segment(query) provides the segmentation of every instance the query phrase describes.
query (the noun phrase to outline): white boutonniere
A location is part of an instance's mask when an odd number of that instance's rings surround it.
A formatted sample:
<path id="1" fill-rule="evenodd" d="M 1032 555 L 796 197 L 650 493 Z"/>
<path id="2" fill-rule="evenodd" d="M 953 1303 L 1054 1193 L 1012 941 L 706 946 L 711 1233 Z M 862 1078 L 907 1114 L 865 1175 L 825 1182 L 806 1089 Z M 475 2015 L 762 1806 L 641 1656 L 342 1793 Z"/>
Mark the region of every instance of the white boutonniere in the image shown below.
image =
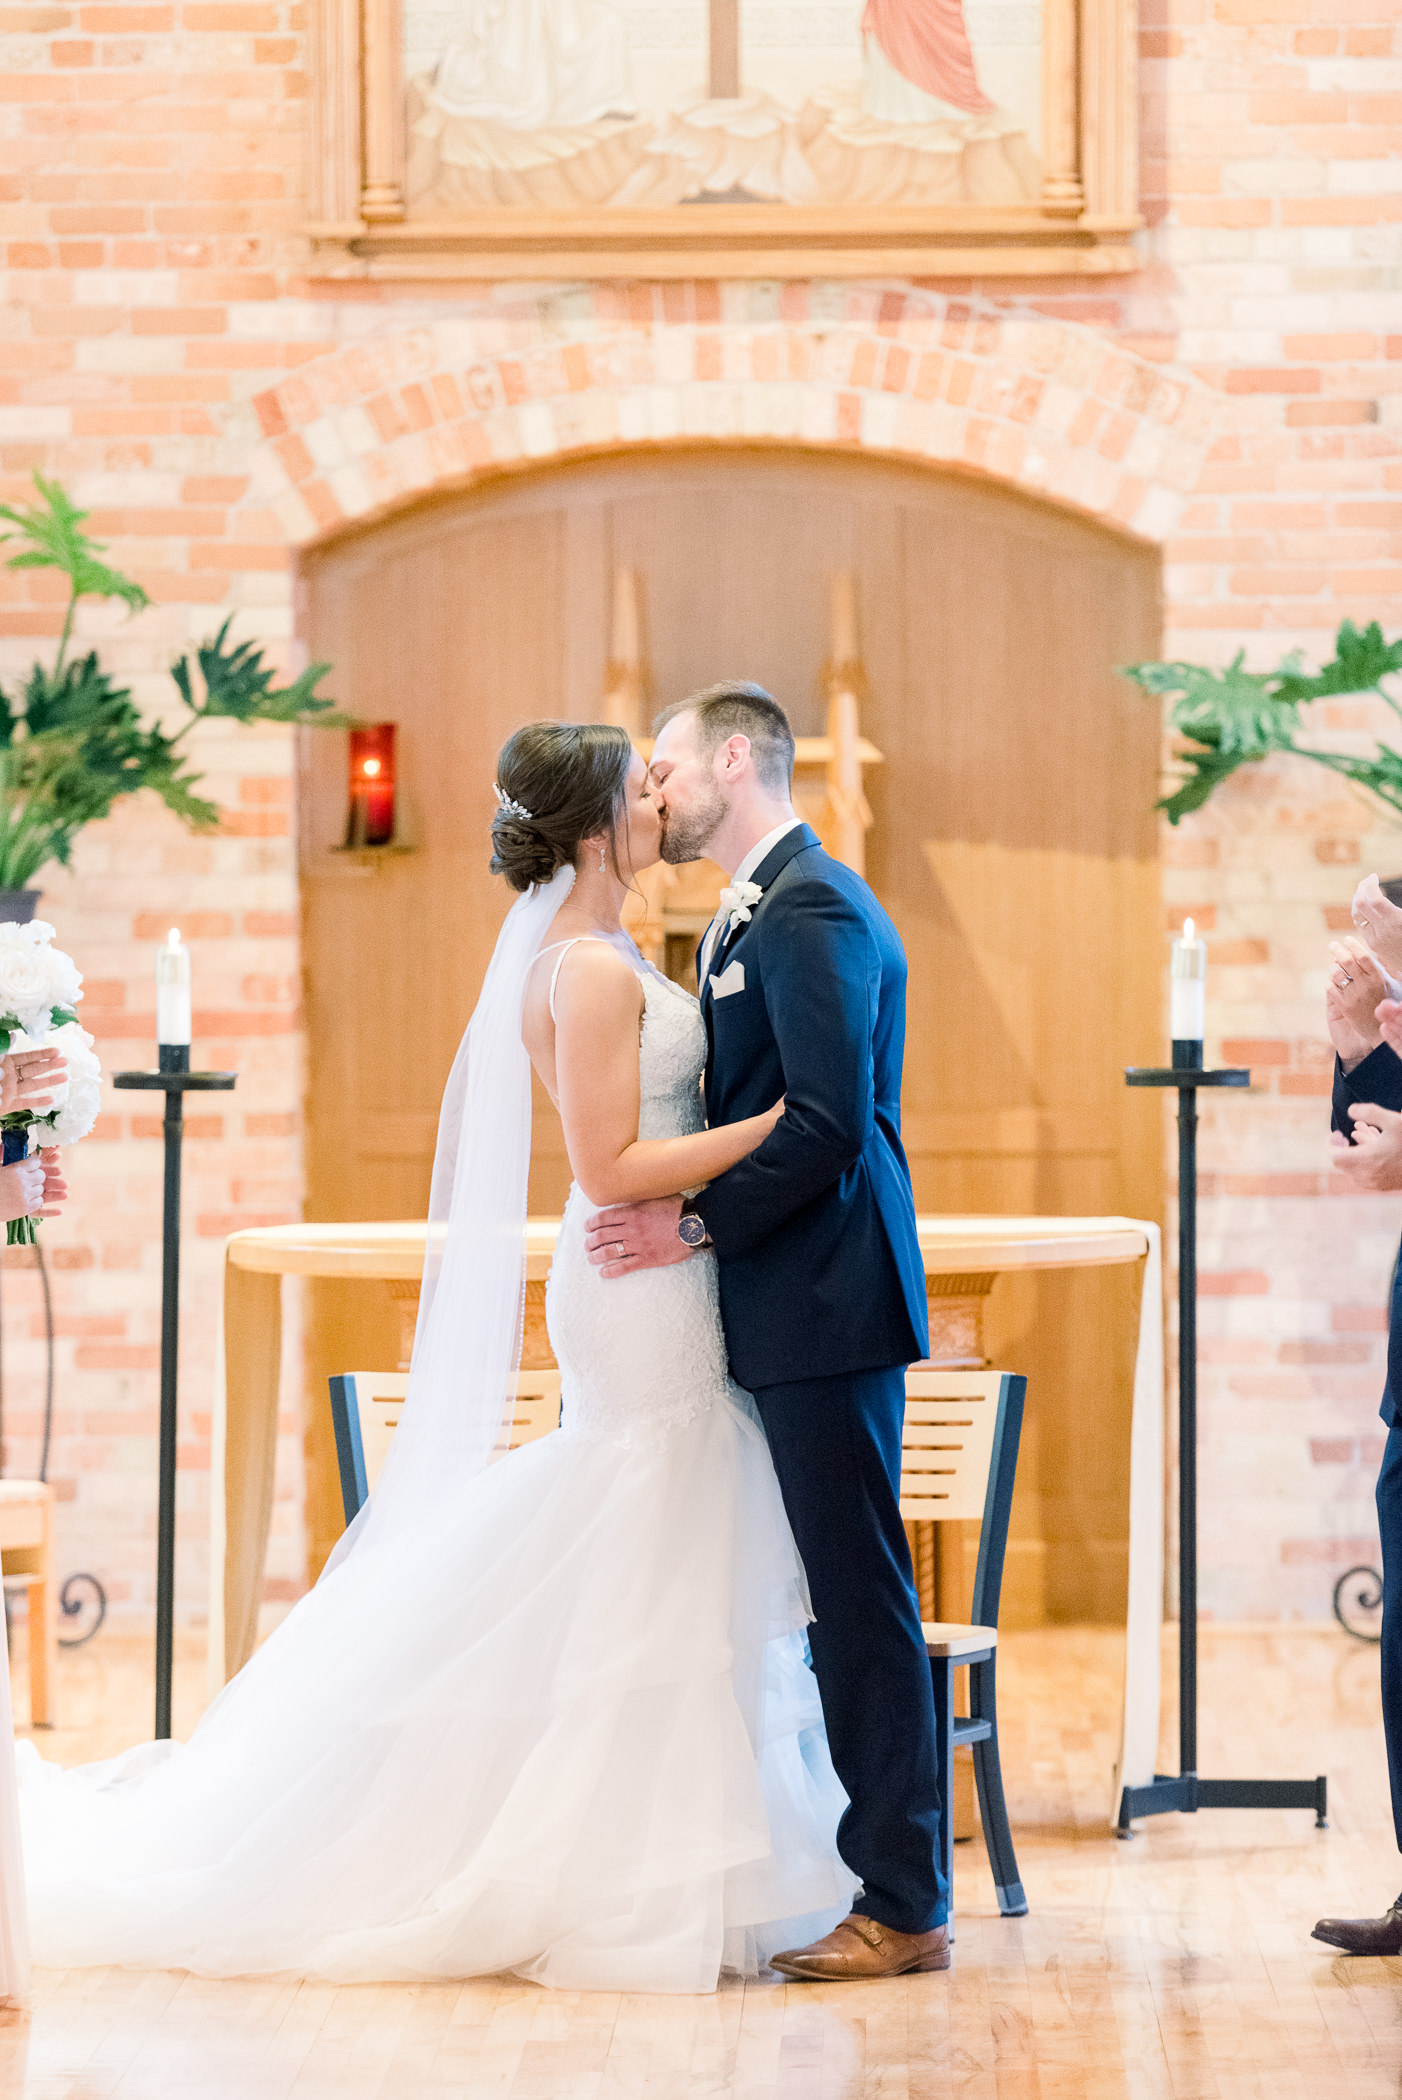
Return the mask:
<path id="1" fill-rule="evenodd" d="M 753 881 L 740 880 L 721 889 L 719 899 L 720 908 L 730 913 L 721 940 L 728 940 L 739 924 L 750 921 L 752 907 L 759 902 L 763 894 L 762 887 Z"/>

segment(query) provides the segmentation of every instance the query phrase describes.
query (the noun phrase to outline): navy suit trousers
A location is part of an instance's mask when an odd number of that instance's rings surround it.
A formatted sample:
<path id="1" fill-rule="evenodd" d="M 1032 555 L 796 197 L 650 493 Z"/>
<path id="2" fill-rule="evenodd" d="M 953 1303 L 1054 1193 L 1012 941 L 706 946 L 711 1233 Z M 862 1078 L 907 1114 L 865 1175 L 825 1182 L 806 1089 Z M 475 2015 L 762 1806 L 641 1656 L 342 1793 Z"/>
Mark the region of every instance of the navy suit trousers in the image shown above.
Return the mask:
<path id="1" fill-rule="evenodd" d="M 768 1438 L 783 1498 L 805 1568 L 815 1620 L 808 1633 L 833 1763 L 851 1804 L 838 1825 L 838 1851 L 864 1885 L 855 1905 L 896 1932 L 923 1932 L 947 1921 L 948 1891 L 939 1865 L 939 1768 L 931 1678 L 898 1498 L 904 1402 L 904 1366 L 760 1387 L 753 1396 Z"/>
<path id="2" fill-rule="evenodd" d="M 1381 1655 L 1382 1702 L 1394 1821 L 1398 1844 L 1402 1850 L 1402 1425 L 1394 1424 L 1389 1430 L 1376 1492 L 1384 1574 Z"/>

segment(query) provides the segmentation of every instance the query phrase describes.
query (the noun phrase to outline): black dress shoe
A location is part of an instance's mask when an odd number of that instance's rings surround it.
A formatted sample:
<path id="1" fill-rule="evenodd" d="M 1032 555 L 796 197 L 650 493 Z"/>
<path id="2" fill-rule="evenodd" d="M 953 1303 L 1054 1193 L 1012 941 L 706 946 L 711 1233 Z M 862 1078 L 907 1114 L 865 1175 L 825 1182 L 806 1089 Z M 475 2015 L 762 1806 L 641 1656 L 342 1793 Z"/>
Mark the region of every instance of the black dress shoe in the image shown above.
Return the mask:
<path id="1" fill-rule="evenodd" d="M 1394 1956 L 1402 1953 L 1402 1894 L 1382 1917 L 1361 1919 L 1322 1918 L 1313 1929 L 1312 1938 L 1352 1955 L 1371 1956 Z"/>

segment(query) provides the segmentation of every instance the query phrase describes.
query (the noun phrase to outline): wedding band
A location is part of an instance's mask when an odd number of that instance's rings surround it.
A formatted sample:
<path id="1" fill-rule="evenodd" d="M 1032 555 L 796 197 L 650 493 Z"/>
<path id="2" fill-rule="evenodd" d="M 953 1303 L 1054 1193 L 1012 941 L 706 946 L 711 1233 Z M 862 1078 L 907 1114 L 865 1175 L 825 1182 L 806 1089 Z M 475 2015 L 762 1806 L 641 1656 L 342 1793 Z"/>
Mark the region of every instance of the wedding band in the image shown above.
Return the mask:
<path id="1" fill-rule="evenodd" d="M 625 1258 L 625 1249 L 622 1243 L 615 1243 L 613 1250 L 614 1259 L 619 1260 Z"/>
<path id="2" fill-rule="evenodd" d="M 1350 984 L 1354 981 L 1352 977 L 1346 973 L 1341 973 L 1341 977 L 1339 981 L 1341 986 Z"/>

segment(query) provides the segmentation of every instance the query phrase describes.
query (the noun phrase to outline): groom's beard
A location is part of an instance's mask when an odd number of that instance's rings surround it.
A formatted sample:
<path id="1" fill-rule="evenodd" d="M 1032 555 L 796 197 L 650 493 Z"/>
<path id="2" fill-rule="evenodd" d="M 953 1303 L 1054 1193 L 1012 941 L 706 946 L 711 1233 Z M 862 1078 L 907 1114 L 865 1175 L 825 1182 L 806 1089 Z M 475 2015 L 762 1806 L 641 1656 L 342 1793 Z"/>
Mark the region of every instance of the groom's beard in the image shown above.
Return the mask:
<path id="1" fill-rule="evenodd" d="M 710 842 L 728 814 L 729 805 L 719 788 L 712 784 L 708 791 L 697 796 L 684 811 L 668 809 L 661 833 L 660 848 L 662 860 L 672 866 L 705 858 Z"/>

